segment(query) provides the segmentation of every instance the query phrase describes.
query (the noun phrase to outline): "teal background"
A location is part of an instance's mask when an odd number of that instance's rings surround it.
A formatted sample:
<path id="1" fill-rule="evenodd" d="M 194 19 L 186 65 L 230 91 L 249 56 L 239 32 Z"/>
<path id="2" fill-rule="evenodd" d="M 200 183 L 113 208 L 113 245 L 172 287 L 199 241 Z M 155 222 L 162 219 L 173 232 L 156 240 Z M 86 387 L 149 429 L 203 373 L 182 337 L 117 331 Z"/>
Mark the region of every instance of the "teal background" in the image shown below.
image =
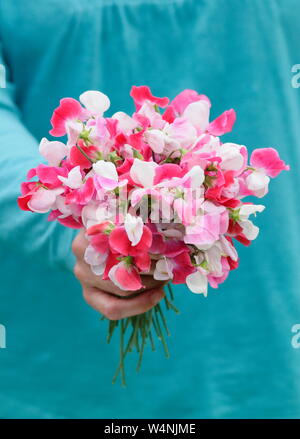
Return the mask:
<path id="1" fill-rule="evenodd" d="M 0 90 L 0 245 L 0 322 L 7 328 L 7 349 L 0 349 L 0 418 L 242 418 L 285 417 L 300 418 L 300 351 L 291 347 L 292 325 L 300 322 L 299 259 L 299 181 L 300 89 L 291 87 L 291 67 L 300 61 L 299 38 L 300 6 L 298 0 L 88 0 L 45 0 L 41 3 L 34 0 L 0 0 L 0 55 L 7 71 L 7 88 Z M 250 248 L 240 248 L 240 266 L 218 290 L 210 289 L 208 298 L 191 294 L 184 286 L 176 287 L 176 302 L 183 313 L 179 316 L 168 314 L 172 336 L 169 341 L 171 359 L 165 359 L 161 348 L 155 353 L 147 351 L 141 373 L 137 375 L 134 369 L 135 357 L 127 362 L 127 389 L 111 385 L 111 377 L 118 359 L 118 343 L 105 344 L 106 326 L 85 303 L 71 269 L 73 261 L 69 248 L 75 233 L 47 220 L 45 216 L 20 212 L 16 203 L 20 184 L 28 169 L 39 162 L 38 139 L 48 134 L 50 115 L 61 97 L 76 97 L 86 89 L 99 89 L 110 96 L 112 105 L 108 115 L 118 110 L 133 111 L 133 105 L 128 94 L 132 85 L 150 85 L 155 95 L 173 97 L 184 88 L 192 88 L 209 96 L 213 103 L 212 118 L 232 106 L 238 114 L 233 132 L 225 137 L 250 148 L 275 146 L 285 161 L 291 165 L 291 171 L 280 175 L 271 185 L 271 191 L 262 201 L 268 208 L 255 220 L 263 231 Z"/>

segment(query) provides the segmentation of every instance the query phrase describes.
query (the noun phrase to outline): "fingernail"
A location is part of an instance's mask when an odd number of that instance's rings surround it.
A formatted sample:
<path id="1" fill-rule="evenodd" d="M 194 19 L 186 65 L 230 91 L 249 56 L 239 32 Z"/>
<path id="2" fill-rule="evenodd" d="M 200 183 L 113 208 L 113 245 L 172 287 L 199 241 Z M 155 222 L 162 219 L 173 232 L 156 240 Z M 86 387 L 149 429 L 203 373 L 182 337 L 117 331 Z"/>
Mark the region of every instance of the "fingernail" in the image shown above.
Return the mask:
<path id="1" fill-rule="evenodd" d="M 156 293 L 158 292 L 154 293 L 151 297 L 151 300 L 154 305 L 155 305 L 163 298 L 164 294 L 160 293 Z"/>

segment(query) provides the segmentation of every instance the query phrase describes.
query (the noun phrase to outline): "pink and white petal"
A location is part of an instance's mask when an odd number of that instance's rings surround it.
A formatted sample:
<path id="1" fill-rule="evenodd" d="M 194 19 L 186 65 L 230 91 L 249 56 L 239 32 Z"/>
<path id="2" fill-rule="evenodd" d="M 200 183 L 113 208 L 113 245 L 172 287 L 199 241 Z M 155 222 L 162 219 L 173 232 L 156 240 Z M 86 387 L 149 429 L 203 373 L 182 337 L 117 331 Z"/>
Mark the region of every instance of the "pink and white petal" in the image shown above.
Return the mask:
<path id="1" fill-rule="evenodd" d="M 87 246 L 87 247 L 84 254 L 84 259 L 87 264 L 95 266 L 99 265 L 105 262 L 107 258 L 107 254 L 105 253 L 101 253 L 96 251 L 94 247 L 91 244 Z"/>
<path id="2" fill-rule="evenodd" d="M 195 102 L 201 100 L 206 100 L 210 108 L 211 105 L 209 99 L 204 95 L 200 95 L 194 90 L 190 89 L 186 89 L 180 93 L 171 101 L 169 109 L 170 108 L 172 108 L 178 115 L 182 115 L 187 106 L 193 102 Z"/>
<path id="3" fill-rule="evenodd" d="M 108 274 L 109 279 L 119 288 L 123 290 L 127 290 L 134 291 L 139 289 L 143 287 L 140 276 L 136 269 L 133 267 L 129 267 L 122 261 L 117 264 L 113 266 L 110 270 Z"/>
<path id="4" fill-rule="evenodd" d="M 80 166 L 76 166 L 69 172 L 67 177 L 58 176 L 57 178 L 66 186 L 72 189 L 76 189 L 81 187 L 83 184 L 82 177 L 80 169 Z"/>
<path id="5" fill-rule="evenodd" d="M 142 161 L 142 160 L 135 158 L 133 164 L 130 170 L 130 176 L 134 182 L 146 188 L 151 188 L 153 185 L 154 178 L 155 174 L 155 170 L 158 166 L 157 163 L 153 162 Z"/>
<path id="6" fill-rule="evenodd" d="M 263 205 L 248 204 L 244 204 L 240 207 L 239 212 L 239 216 L 241 220 L 246 220 L 252 214 L 256 214 L 256 212 L 262 212 L 265 208 L 265 206 Z"/>
<path id="7" fill-rule="evenodd" d="M 52 130 L 49 133 L 53 136 L 58 137 L 62 136 L 66 134 L 66 124 L 68 120 L 74 120 L 79 119 L 82 115 L 83 109 L 78 101 L 72 98 L 65 98 L 60 100 L 60 105 L 55 109 L 51 119 Z"/>
<path id="8" fill-rule="evenodd" d="M 192 188 L 193 189 L 199 188 L 203 183 L 205 178 L 204 171 L 199 165 L 196 165 L 191 168 L 185 175 L 182 179 L 182 183 L 184 184 L 184 183 L 188 182 L 188 187 Z"/>
<path id="9" fill-rule="evenodd" d="M 77 121 L 78 120 L 68 120 L 65 125 L 68 138 L 67 144 L 69 148 L 70 147 L 75 146 L 83 129 L 83 125 L 82 123 Z"/>
<path id="10" fill-rule="evenodd" d="M 166 180 L 171 179 L 176 177 L 179 178 L 182 176 L 183 172 L 182 168 L 179 165 L 170 163 L 166 163 L 159 166 L 155 168 L 155 174 L 154 183 L 155 185 L 160 183 L 164 180 Z"/>
<path id="11" fill-rule="evenodd" d="M 40 143 L 39 146 L 39 151 L 42 156 L 47 160 L 50 166 L 59 166 L 60 163 L 64 157 L 66 157 L 68 150 L 67 146 L 63 143 L 58 141 L 49 141 L 45 138 L 43 138 Z"/>
<path id="12" fill-rule="evenodd" d="M 268 186 L 270 179 L 264 172 L 259 170 L 256 170 L 252 172 L 247 176 L 245 181 L 248 189 L 254 192 L 262 190 L 268 187 Z"/>
<path id="13" fill-rule="evenodd" d="M 247 239 L 251 241 L 256 239 L 259 233 L 259 228 L 253 224 L 250 220 L 245 220 L 243 221 L 238 221 L 239 225 L 242 227 L 243 231 L 243 233 Z"/>
<path id="14" fill-rule="evenodd" d="M 276 177 L 281 171 L 290 169 L 289 165 L 286 165 L 284 161 L 280 159 L 278 152 L 273 148 L 260 148 L 253 151 L 251 155 L 250 162 L 252 166 L 258 168 L 262 168 L 268 176 L 272 177 Z"/>
<path id="15" fill-rule="evenodd" d="M 221 235 L 220 237 L 220 241 L 223 253 L 228 256 L 234 261 L 237 261 L 238 259 L 238 254 L 235 248 L 231 243 L 225 236 Z"/>
<path id="16" fill-rule="evenodd" d="M 208 132 L 213 135 L 218 136 L 220 136 L 226 133 L 231 131 L 236 119 L 236 115 L 235 110 L 231 109 L 226 111 L 209 124 L 208 128 Z"/>
<path id="17" fill-rule="evenodd" d="M 214 244 L 212 247 L 205 251 L 205 257 L 208 264 L 210 274 L 214 275 L 215 276 L 221 276 L 222 274 L 221 252 L 221 250 L 217 242 L 215 246 Z"/>
<path id="18" fill-rule="evenodd" d="M 99 176 L 100 175 L 95 175 L 94 178 L 95 186 L 97 190 L 102 189 L 102 188 L 109 191 L 112 190 L 114 190 L 117 186 L 118 188 L 118 181 L 111 179 Z"/>
<path id="19" fill-rule="evenodd" d="M 163 152 L 165 144 L 165 135 L 161 130 L 151 129 L 152 130 L 148 130 L 144 133 L 144 137 L 146 141 L 149 145 L 153 152 L 160 154 Z"/>
<path id="20" fill-rule="evenodd" d="M 144 189 L 135 189 L 131 194 L 131 205 L 134 207 L 139 203 L 144 196 L 148 194 L 148 190 Z"/>
<path id="21" fill-rule="evenodd" d="M 147 86 L 132 86 L 131 90 L 130 95 L 134 100 L 137 110 L 142 106 L 145 101 L 148 101 L 159 106 L 159 107 L 163 108 L 167 106 L 169 102 L 169 98 L 165 97 L 162 98 L 153 96 L 149 87 Z"/>
<path id="22" fill-rule="evenodd" d="M 94 274 L 98 276 L 102 276 L 104 273 L 106 265 L 106 261 L 101 264 L 97 265 L 91 265 L 91 270 Z"/>
<path id="23" fill-rule="evenodd" d="M 218 152 L 218 156 L 221 157 L 222 161 L 220 165 L 223 170 L 230 170 L 237 171 L 241 169 L 243 167 L 244 163 L 244 157 L 242 153 L 241 155 L 240 149 L 240 145 L 239 145 L 232 143 L 224 143 L 221 147 Z"/>
<path id="24" fill-rule="evenodd" d="M 209 104 L 206 100 L 198 100 L 200 101 L 193 102 L 188 105 L 185 109 L 183 113 L 183 117 L 187 119 L 197 128 L 202 132 L 206 130 L 209 124 L 210 105 Z"/>
<path id="25" fill-rule="evenodd" d="M 93 164 L 93 169 L 97 175 L 113 180 L 118 181 L 118 175 L 115 164 L 114 163 L 105 161 L 104 160 L 100 160 Z"/>
<path id="26" fill-rule="evenodd" d="M 57 192 L 54 190 L 50 190 L 42 188 L 40 188 L 33 194 L 29 202 L 28 203 L 28 207 L 33 211 L 39 213 L 45 213 L 49 211 L 54 205 L 56 200 Z"/>
<path id="27" fill-rule="evenodd" d="M 131 134 L 134 129 L 139 126 L 138 122 L 131 117 L 125 113 L 120 111 L 121 112 L 117 112 L 111 117 L 114 119 L 118 120 L 118 130 L 126 134 Z"/>

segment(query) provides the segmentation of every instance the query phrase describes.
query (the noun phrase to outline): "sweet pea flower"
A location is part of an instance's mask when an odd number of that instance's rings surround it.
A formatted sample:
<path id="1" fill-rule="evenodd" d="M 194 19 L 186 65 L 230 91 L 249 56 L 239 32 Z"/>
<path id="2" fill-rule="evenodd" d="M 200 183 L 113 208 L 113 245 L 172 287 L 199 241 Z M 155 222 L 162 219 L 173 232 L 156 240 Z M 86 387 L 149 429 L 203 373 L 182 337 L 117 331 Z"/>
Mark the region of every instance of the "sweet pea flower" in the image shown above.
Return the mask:
<path id="1" fill-rule="evenodd" d="M 116 112 L 112 117 L 112 118 L 117 120 L 118 122 L 118 130 L 123 133 L 127 135 L 132 134 L 132 133 L 136 127 L 137 128 L 139 125 L 137 121 L 125 113 L 120 111 L 121 112 Z"/>
<path id="2" fill-rule="evenodd" d="M 60 105 L 55 109 L 51 119 L 52 130 L 48 133 L 55 137 L 59 137 L 65 135 L 67 131 L 66 127 L 67 127 L 68 122 L 73 121 L 80 120 L 84 120 L 86 117 L 86 113 L 85 111 L 78 101 L 72 98 L 65 98 L 60 100 Z"/>
<path id="3" fill-rule="evenodd" d="M 237 222 L 242 228 L 244 236 L 249 240 L 251 241 L 256 239 L 258 235 L 259 231 L 259 228 L 252 223 L 248 218 L 251 214 L 256 214 L 256 212 L 262 212 L 265 208 L 266 207 L 262 205 L 244 204 L 239 210 L 239 219 Z"/>
<path id="4" fill-rule="evenodd" d="M 111 190 L 115 189 L 118 185 L 118 174 L 116 168 L 116 167 L 113 163 L 102 160 L 100 160 L 93 164 L 93 169 L 95 173 L 95 178 L 97 182 L 100 186 L 101 187 L 106 190 Z"/>
<path id="5" fill-rule="evenodd" d="M 267 193 L 270 180 L 289 168 L 273 148 L 256 149 L 252 152 L 249 165 L 247 146 L 229 142 L 222 143 L 221 136 L 232 129 L 236 116 L 233 108 L 224 112 L 214 120 L 210 122 L 210 99 L 187 88 L 170 102 L 168 98 L 154 96 L 148 86 L 132 86 L 131 93 L 136 109 L 132 116 L 118 110 L 112 117 L 103 117 L 110 105 L 109 98 L 101 92 L 90 90 L 80 95 L 79 101 L 72 98 L 62 99 L 52 115 L 50 134 L 56 137 L 67 135 L 66 143 L 41 139 L 39 153 L 48 162 L 29 170 L 26 182 L 22 183 L 18 204 L 21 209 L 41 213 L 49 212 L 48 221 L 57 221 L 69 228 L 86 228 L 89 242 L 84 257 L 94 274 L 111 281 L 121 289 L 135 291 L 142 289 L 141 273 L 150 272 L 151 262 L 155 263 L 154 278 L 163 281 L 171 280 L 175 284 L 186 284 L 193 293 L 207 295 L 208 285 L 216 289 L 239 264 L 235 240 L 247 246 L 258 236 L 259 229 L 250 219 L 251 215 L 264 210 L 264 206 L 241 201 L 248 195 L 262 197 Z M 149 197 L 152 206 L 149 212 Z"/>
<path id="6" fill-rule="evenodd" d="M 84 259 L 86 263 L 90 265 L 92 272 L 97 275 L 103 275 L 105 269 L 107 257 L 107 253 L 101 253 L 95 250 L 95 249 L 92 245 L 88 245 L 85 251 L 84 255 Z"/>
<path id="7" fill-rule="evenodd" d="M 278 153 L 275 149 L 271 148 L 261 148 L 253 151 L 251 155 L 250 162 L 251 166 L 255 168 L 251 173 L 247 176 L 246 181 L 247 188 L 255 194 L 259 198 L 264 196 L 268 191 L 268 185 L 271 177 L 273 178 L 277 176 L 281 171 L 290 169 L 288 165 L 285 164 L 283 160 L 281 160 Z"/>
<path id="8" fill-rule="evenodd" d="M 136 246 L 140 241 L 142 237 L 143 233 L 143 227 L 144 225 L 141 217 L 135 217 L 128 213 L 125 218 L 124 226 L 129 240 L 131 241 L 132 246 Z"/>
<path id="9" fill-rule="evenodd" d="M 150 102 L 153 104 L 163 108 L 167 106 L 169 102 L 169 100 L 167 97 L 161 98 L 153 96 L 149 87 L 145 86 L 133 86 L 130 91 L 130 95 L 134 100 L 135 105 L 138 111 L 144 103 L 146 101 Z"/>
<path id="10" fill-rule="evenodd" d="M 217 154 L 222 160 L 219 166 L 224 170 L 231 170 L 236 171 L 240 170 L 244 165 L 244 156 L 241 152 L 241 148 L 243 148 L 243 146 L 233 143 L 225 143 L 221 145 L 221 146 Z"/>
<path id="11" fill-rule="evenodd" d="M 42 138 L 42 139 L 39 145 L 39 151 L 42 156 L 47 160 L 50 166 L 59 166 L 64 157 L 68 154 L 68 148 L 64 143 L 57 141 L 49 141 L 45 138 Z"/>
<path id="12" fill-rule="evenodd" d="M 193 271 L 193 272 L 188 275 L 186 279 L 186 283 L 191 292 L 195 293 L 196 294 L 203 294 L 205 298 L 207 295 L 208 284 L 207 275 L 207 270 L 201 266 L 201 262 L 202 264 L 204 262 L 204 258 L 203 254 L 199 253 L 194 256 L 196 266 Z"/>
<path id="13" fill-rule="evenodd" d="M 154 178 L 155 174 L 155 170 L 158 166 L 158 164 L 154 162 L 149 162 L 141 160 L 136 158 L 134 161 L 130 170 L 130 175 L 133 181 L 138 185 L 145 188 L 151 188 L 153 185 Z"/>
<path id="14" fill-rule="evenodd" d="M 76 166 L 70 170 L 67 177 L 59 176 L 58 177 L 59 180 L 66 186 L 72 189 L 76 189 L 80 188 L 83 184 L 83 180 L 82 175 L 80 170 L 80 166 Z"/>
<path id="15" fill-rule="evenodd" d="M 164 281 L 169 280 L 173 278 L 173 274 L 172 269 L 173 269 L 173 265 L 169 259 L 165 257 L 156 262 L 156 264 L 153 276 L 156 280 Z"/>
<path id="16" fill-rule="evenodd" d="M 90 90 L 81 94 L 79 98 L 80 102 L 85 106 L 85 108 L 93 114 L 98 114 L 96 115 L 102 116 L 105 111 L 107 111 L 110 106 L 110 101 L 108 97 L 106 95 L 99 91 Z"/>
<path id="17" fill-rule="evenodd" d="M 143 287 L 139 273 L 137 269 L 132 265 L 125 263 L 127 262 L 122 261 L 117 264 L 113 266 L 110 270 L 108 274 L 110 280 L 119 288 L 123 290 L 135 291 L 140 289 Z"/>

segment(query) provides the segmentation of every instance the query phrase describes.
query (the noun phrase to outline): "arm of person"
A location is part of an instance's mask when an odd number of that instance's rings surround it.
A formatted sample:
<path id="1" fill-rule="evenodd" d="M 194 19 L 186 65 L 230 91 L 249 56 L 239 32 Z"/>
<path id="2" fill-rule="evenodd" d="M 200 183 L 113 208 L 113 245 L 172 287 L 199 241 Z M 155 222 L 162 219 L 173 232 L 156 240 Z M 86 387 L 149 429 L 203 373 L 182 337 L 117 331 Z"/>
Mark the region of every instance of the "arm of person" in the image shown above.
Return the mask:
<path id="1" fill-rule="evenodd" d="M 0 64 L 2 76 L 0 92 L 0 139 L 1 147 L 0 164 L 1 168 L 0 177 L 0 205 L 1 209 L 0 222 L 0 243 L 3 250 L 8 254 L 12 249 L 27 256 L 29 260 L 37 260 L 41 256 L 46 264 L 72 269 L 75 263 L 71 250 L 72 241 L 74 240 L 73 247 L 77 260 L 74 271 L 81 284 L 85 300 L 94 308 L 110 319 L 117 319 L 145 312 L 157 303 L 164 295 L 161 282 L 155 281 L 152 276 L 143 276 L 144 291 L 123 301 L 120 296 L 125 295 L 129 296 L 133 292 L 124 292 L 120 290 L 112 283 L 108 281 L 103 281 L 92 273 L 89 267 L 84 261 L 83 256 L 86 245 L 83 230 L 76 237 L 77 231 L 66 228 L 56 222 L 47 222 L 47 216 L 19 210 L 17 203 L 17 198 L 20 194 L 20 184 L 25 178 L 27 171 L 39 164 L 38 143 L 23 123 L 21 113 L 15 101 L 15 87 L 10 77 L 8 67 L 4 61 L 3 52 L 0 40 Z"/>
<path id="2" fill-rule="evenodd" d="M 1 147 L 0 162 L 0 243 L 2 251 L 7 255 L 18 252 L 34 261 L 43 258 L 44 263 L 50 266 L 59 266 L 71 269 L 74 264 L 71 248 L 72 241 L 76 235 L 77 231 L 65 228 L 56 222 L 49 222 L 46 215 L 38 215 L 34 213 L 21 211 L 17 204 L 17 198 L 20 194 L 20 183 L 25 180 L 27 171 L 31 168 L 36 167 L 41 160 L 38 151 L 38 142 L 29 131 L 24 124 L 21 111 L 16 103 L 16 90 L 9 67 L 5 62 L 3 48 L 0 39 L 0 65 L 1 69 L 0 106 L 0 143 Z"/>

